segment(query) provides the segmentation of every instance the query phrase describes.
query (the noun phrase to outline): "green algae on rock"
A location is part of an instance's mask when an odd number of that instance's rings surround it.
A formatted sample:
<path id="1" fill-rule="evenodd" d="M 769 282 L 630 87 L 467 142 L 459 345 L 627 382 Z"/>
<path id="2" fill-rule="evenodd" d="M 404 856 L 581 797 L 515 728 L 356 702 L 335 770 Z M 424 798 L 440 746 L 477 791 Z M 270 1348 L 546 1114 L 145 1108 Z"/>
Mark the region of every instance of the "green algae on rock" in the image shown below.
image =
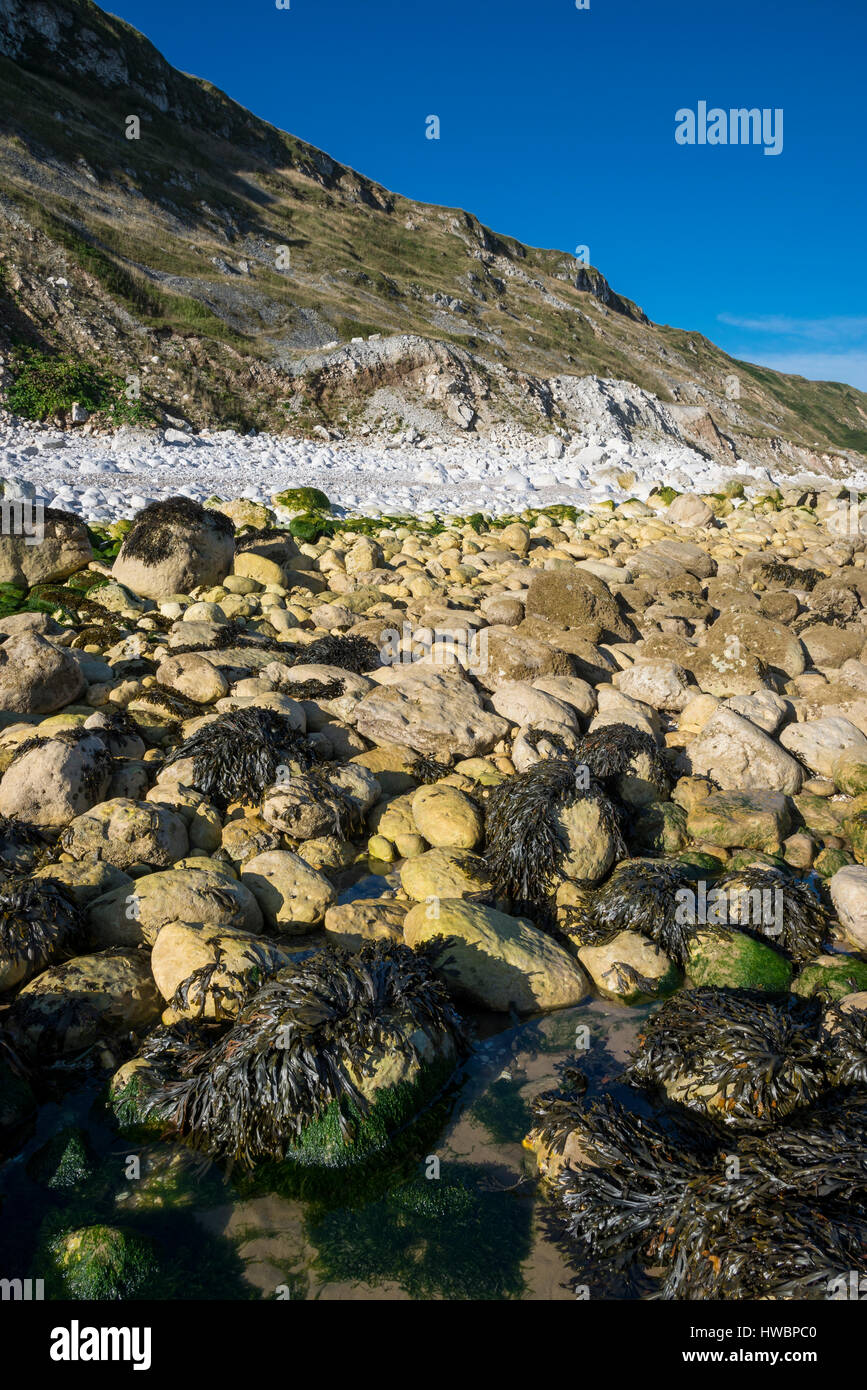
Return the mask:
<path id="1" fill-rule="evenodd" d="M 686 973 L 695 985 L 760 990 L 770 993 L 785 993 L 789 989 L 793 973 L 790 962 L 766 944 L 756 940 L 742 932 L 716 929 L 697 932 L 691 943 L 685 964 Z"/>

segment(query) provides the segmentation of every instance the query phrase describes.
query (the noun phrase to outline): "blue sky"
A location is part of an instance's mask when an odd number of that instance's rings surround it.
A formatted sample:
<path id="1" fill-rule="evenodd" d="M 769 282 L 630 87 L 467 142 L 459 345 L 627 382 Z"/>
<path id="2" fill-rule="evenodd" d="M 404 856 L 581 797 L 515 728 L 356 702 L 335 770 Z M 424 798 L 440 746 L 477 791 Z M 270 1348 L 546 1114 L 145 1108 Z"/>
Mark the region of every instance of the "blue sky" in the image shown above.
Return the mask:
<path id="1" fill-rule="evenodd" d="M 656 321 L 699 330 L 733 354 L 814 378 L 844 380 L 867 390 L 867 277 L 864 270 L 867 5 L 858 0 L 590 0 L 586 10 L 569 0 L 294 0 L 285 11 L 270 0 L 114 0 L 105 6 L 143 31 L 176 67 L 209 79 L 251 110 L 407 197 L 469 209 L 489 226 L 535 245 L 571 250 L 586 244 L 591 262 Z M 783 109 L 782 151 L 768 156 L 760 145 L 676 143 L 675 114 L 701 103 L 713 108 Z M 425 139 L 425 120 L 432 113 L 440 117 L 441 139 Z"/>

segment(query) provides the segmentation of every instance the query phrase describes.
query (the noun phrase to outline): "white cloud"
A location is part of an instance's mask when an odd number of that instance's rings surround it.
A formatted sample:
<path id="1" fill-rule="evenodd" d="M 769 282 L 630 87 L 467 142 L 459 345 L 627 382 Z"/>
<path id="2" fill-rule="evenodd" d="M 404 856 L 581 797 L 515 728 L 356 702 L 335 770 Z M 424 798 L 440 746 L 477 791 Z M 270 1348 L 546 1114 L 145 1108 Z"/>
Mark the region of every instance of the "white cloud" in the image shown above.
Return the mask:
<path id="1" fill-rule="evenodd" d="M 717 317 L 719 322 L 742 330 L 782 337 L 787 337 L 831 344 L 856 342 L 867 338 L 867 316 L 832 316 L 816 319 L 800 319 L 785 315 L 762 315 L 751 318 L 721 312 Z"/>

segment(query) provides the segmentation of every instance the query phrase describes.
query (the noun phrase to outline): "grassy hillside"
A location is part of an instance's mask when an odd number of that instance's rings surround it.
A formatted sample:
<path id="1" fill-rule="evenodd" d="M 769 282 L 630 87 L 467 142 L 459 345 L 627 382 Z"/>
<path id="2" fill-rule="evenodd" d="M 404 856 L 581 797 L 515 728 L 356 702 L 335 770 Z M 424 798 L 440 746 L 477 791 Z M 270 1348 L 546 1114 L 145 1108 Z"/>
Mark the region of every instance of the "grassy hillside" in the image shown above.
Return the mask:
<path id="1" fill-rule="evenodd" d="M 536 379 L 587 374 L 626 379 L 672 403 L 707 407 L 720 431 L 741 440 L 787 440 L 813 450 L 867 450 L 867 396 L 849 387 L 802 380 L 734 361 L 700 335 L 651 324 L 636 305 L 613 292 L 599 272 L 558 251 L 534 249 L 488 229 L 468 212 L 412 202 L 380 186 L 249 113 L 209 84 L 173 70 L 142 35 L 86 0 L 48 0 L 53 23 L 37 32 L 27 0 L 0 0 L 0 315 L 7 337 L 48 350 L 96 356 L 122 373 L 140 373 L 152 404 L 203 421 L 288 425 L 286 368 L 310 350 L 373 332 L 414 334 L 458 346 L 489 367 Z M 740 379 L 740 399 L 727 401 L 724 382 L 734 373 Z M 126 139 L 130 114 L 140 121 L 140 139 Z"/>

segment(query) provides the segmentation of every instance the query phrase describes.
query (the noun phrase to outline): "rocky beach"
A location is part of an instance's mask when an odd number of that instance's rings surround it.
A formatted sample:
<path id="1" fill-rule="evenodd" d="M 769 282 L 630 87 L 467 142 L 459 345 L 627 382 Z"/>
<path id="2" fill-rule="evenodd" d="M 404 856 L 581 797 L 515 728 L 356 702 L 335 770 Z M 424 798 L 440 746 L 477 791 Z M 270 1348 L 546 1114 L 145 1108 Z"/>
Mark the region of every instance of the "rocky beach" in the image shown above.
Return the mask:
<path id="1" fill-rule="evenodd" d="M 41 512 L 41 535 L 3 534 L 0 768 L 3 876 L 0 950 L 3 1183 L 20 1196 L 26 1231 L 4 1210 L 20 1260 L 59 1297 L 170 1297 L 190 1276 L 165 1221 L 180 1213 L 227 1284 L 197 1296 L 309 1297 L 311 1287 L 455 1297 L 422 1214 L 442 1232 L 468 1204 L 484 1231 L 514 1231 L 503 1283 L 470 1266 L 464 1296 L 525 1296 L 554 1257 L 560 1296 L 704 1298 L 833 1297 L 834 1282 L 862 1267 L 863 1129 L 867 1047 L 867 538 L 857 493 L 730 483 L 718 492 L 655 492 L 501 513 L 336 516 L 325 493 L 309 485 L 257 499 L 168 497 L 118 521 L 21 498 L 13 505 Z M 415 1280 L 383 1251 L 370 1270 L 337 1259 L 326 1212 L 348 1207 L 363 1221 L 406 1209 L 421 1253 Z M 256 1210 L 270 1234 L 244 1242 L 237 1210 Z M 271 1229 L 281 1208 L 306 1230 L 301 1246 Z M 466 1125 L 474 1136 L 459 1161 L 445 1157 Z M 743 1185 L 724 1167 L 743 1153 Z M 820 1253 L 805 1265 L 798 1240 Z"/>
<path id="2" fill-rule="evenodd" d="M 580 1352 L 660 1375 L 689 1361 L 812 1362 L 828 1381 L 860 1331 L 821 1305 L 867 1299 L 867 314 L 860 302 L 858 24 L 854 7 L 804 28 L 780 7 L 595 4 L 412 7 L 264 4 L 116 0 L 121 16 L 86 0 L 0 0 L 0 1298 L 32 1367 L 122 1361 L 161 1380 L 286 1375 L 298 1321 L 261 1303 L 572 1304 Z M 195 1303 L 231 1305 L 221 1328 L 198 1324 Z"/>

